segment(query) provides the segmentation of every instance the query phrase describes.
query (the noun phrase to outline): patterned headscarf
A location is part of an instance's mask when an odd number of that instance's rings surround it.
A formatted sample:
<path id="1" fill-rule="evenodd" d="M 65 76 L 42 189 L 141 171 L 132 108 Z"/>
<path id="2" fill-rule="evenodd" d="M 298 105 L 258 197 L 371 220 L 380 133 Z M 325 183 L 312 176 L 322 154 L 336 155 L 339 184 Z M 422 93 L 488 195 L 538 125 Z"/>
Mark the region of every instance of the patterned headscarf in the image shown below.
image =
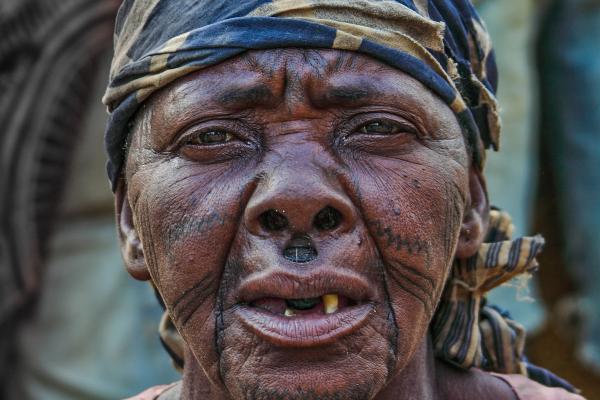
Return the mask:
<path id="1" fill-rule="evenodd" d="M 110 112 L 105 142 L 109 158 L 107 170 L 114 189 L 122 168 L 131 118 L 141 104 L 154 92 L 178 78 L 250 50 L 292 47 L 348 50 L 363 53 L 380 60 L 414 77 L 445 101 L 456 114 L 463 128 L 476 163 L 483 166 L 484 148 L 498 148 L 500 127 L 495 96 L 497 73 L 490 41 L 483 24 L 468 0 L 243 0 L 125 0 L 117 16 L 115 35 L 115 53 L 111 67 L 110 82 L 103 99 Z"/>
<path id="2" fill-rule="evenodd" d="M 121 174 L 132 117 L 138 108 L 152 93 L 187 74 L 216 64 L 249 50 L 281 48 L 314 48 L 347 50 L 366 54 L 410 75 L 442 99 L 454 112 L 463 129 L 474 164 L 483 169 L 485 148 L 498 149 L 500 128 L 496 99 L 497 71 L 490 40 L 483 23 L 468 0 L 135 0 L 124 0 L 117 17 L 115 35 L 115 53 L 111 69 L 110 82 L 103 100 L 110 112 L 105 140 L 109 158 L 107 170 L 114 189 Z M 535 257 L 544 244 L 541 236 L 509 240 L 511 225 L 508 215 L 493 210 L 490 234 L 478 253 L 469 260 L 456 260 L 431 327 L 436 356 L 464 368 L 477 367 L 495 372 L 524 374 L 549 385 L 574 388 L 548 372 L 528 364 L 523 354 L 524 329 L 499 310 L 485 305 L 485 292 L 517 275 L 531 271 L 537 267 Z M 166 313 L 161 323 L 161 338 L 175 362 L 181 365 L 184 344 Z"/>

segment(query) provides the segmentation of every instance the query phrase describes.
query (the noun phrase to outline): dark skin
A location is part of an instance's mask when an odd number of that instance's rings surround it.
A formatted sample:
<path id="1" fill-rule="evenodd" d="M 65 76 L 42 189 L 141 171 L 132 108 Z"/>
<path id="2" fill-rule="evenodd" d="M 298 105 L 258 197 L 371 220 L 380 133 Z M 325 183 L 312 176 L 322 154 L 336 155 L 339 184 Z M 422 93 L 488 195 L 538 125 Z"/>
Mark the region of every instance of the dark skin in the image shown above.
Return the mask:
<path id="1" fill-rule="evenodd" d="M 367 56 L 332 50 L 281 49 L 248 53 L 175 81 L 151 97 L 135 119 L 125 171 L 116 198 L 123 252 L 129 272 L 139 280 L 153 280 L 187 346 L 181 399 L 514 399 L 511 390 L 501 381 L 480 371 L 459 371 L 434 358 L 428 329 L 454 257 L 466 258 L 476 253 L 486 228 L 488 205 L 482 174 L 472 164 L 460 126 L 450 108 L 416 80 Z M 335 298 L 333 311 L 327 308 L 331 298 Z"/>

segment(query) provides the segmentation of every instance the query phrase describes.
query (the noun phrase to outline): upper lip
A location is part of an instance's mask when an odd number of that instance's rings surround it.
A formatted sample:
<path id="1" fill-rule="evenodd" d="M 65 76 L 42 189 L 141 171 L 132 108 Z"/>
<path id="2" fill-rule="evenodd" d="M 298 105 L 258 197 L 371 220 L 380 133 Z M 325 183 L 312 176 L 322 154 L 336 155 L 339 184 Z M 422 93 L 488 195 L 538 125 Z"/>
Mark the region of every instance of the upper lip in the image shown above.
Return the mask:
<path id="1" fill-rule="evenodd" d="M 270 297 L 286 299 L 295 299 L 319 297 L 325 294 L 337 294 L 353 300 L 358 303 L 367 302 L 373 300 L 374 294 L 365 279 L 350 271 L 338 270 L 334 271 L 320 270 L 304 273 L 300 273 L 284 271 L 255 273 L 246 278 L 240 285 L 237 296 L 239 303 L 250 303 L 261 298 Z"/>

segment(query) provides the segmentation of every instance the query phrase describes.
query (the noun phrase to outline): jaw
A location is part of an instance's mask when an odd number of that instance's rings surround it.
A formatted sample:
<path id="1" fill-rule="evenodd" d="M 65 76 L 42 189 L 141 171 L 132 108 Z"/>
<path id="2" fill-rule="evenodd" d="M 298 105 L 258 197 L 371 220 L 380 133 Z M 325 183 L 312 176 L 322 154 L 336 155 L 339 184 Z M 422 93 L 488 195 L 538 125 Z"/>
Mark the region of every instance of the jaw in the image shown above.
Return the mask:
<path id="1" fill-rule="evenodd" d="M 358 342 L 351 340 L 348 347 L 334 347 L 280 351 L 262 343 L 257 344 L 252 354 L 257 354 L 257 358 L 247 358 L 246 366 L 240 369 L 240 356 L 233 350 L 221 353 L 220 372 L 215 379 L 208 379 L 210 371 L 203 369 L 190 349 L 186 348 L 186 363 L 184 367 L 181 399 L 222 400 L 242 399 L 247 400 L 259 399 L 264 400 L 276 399 L 307 400 L 350 399 L 405 400 L 419 398 L 441 398 L 436 393 L 439 389 L 436 382 L 439 362 L 435 360 L 430 339 L 426 338 L 412 358 L 406 365 L 396 365 L 393 354 L 388 357 L 388 368 L 376 368 L 366 372 L 364 365 L 372 367 L 373 363 L 362 363 L 364 355 L 355 350 L 362 348 L 364 352 L 374 353 L 369 341 Z M 376 333 L 371 331 L 370 336 L 372 339 Z M 316 360 L 320 360 L 319 365 L 315 365 Z M 248 357 L 247 353 L 241 354 Z"/>

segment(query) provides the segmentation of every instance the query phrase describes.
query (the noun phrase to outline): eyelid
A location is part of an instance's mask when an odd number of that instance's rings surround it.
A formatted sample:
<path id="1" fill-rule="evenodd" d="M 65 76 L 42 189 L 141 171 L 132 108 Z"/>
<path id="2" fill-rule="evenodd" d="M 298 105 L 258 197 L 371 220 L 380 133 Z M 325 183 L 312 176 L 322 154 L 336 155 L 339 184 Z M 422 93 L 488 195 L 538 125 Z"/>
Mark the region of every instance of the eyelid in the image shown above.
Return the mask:
<path id="1" fill-rule="evenodd" d="M 418 134 L 418 129 L 411 125 L 412 124 L 392 120 L 383 118 L 378 118 L 362 123 L 358 128 L 361 129 L 369 125 L 380 122 L 386 123 L 392 126 L 400 129 L 400 131 L 396 133 L 390 133 L 393 134 L 410 133 L 414 134 Z M 386 135 L 385 133 L 380 135 Z"/>
<path id="2" fill-rule="evenodd" d="M 357 115 L 354 119 L 353 128 L 351 128 L 351 132 L 347 132 L 346 137 L 355 134 L 362 134 L 356 132 L 361 128 L 369 124 L 377 122 L 386 122 L 397 126 L 402 130 L 399 132 L 391 135 L 399 135 L 405 133 L 413 134 L 418 137 L 426 136 L 418 123 L 412 122 L 410 117 L 401 115 L 380 112 L 378 113 L 366 113 Z"/>
<path id="3" fill-rule="evenodd" d="M 209 143 L 202 143 L 202 140 L 198 140 L 201 142 L 193 145 L 202 146 L 214 146 L 222 144 L 228 143 L 237 138 L 236 134 L 228 130 L 215 128 L 202 129 L 204 130 L 192 131 L 191 133 L 183 135 L 181 139 L 182 145 L 186 145 L 193 140 L 200 138 L 201 136 L 212 132 L 217 133 L 221 133 L 225 134 L 225 141 L 221 142 Z M 226 137 L 229 136 L 229 139 Z"/>
<path id="4" fill-rule="evenodd" d="M 186 145 L 186 142 L 194 136 L 199 135 L 213 131 L 220 131 L 232 135 L 232 139 L 223 143 L 217 143 L 210 145 L 205 145 L 215 147 L 221 145 L 237 140 L 244 143 L 250 142 L 248 135 L 243 135 L 242 133 L 245 129 L 238 121 L 218 120 L 213 120 L 209 121 L 197 121 L 194 123 L 188 125 L 177 133 L 173 142 L 173 145 L 169 148 L 176 150 Z"/>

